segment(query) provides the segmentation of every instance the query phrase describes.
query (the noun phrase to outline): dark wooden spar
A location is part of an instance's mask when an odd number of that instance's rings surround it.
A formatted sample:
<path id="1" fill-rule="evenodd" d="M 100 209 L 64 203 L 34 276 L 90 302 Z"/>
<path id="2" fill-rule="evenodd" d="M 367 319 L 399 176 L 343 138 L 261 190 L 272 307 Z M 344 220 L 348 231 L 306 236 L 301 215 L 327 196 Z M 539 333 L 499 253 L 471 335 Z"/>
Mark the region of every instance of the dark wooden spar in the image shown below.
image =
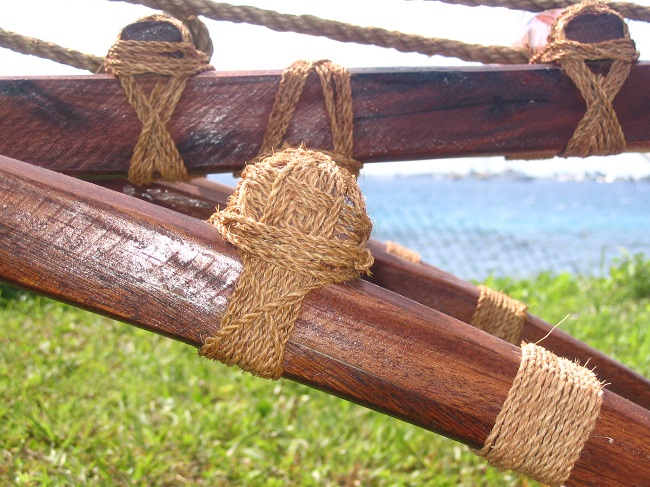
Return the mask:
<path id="1" fill-rule="evenodd" d="M 190 184 L 157 183 L 147 188 L 106 181 L 102 184 L 161 206 L 157 206 L 43 169 L 85 177 L 124 177 L 141 126 L 114 77 L 92 76 L 0 79 L 0 153 L 29 162 L 35 166 L 0 156 L 0 279 L 196 346 L 216 331 L 242 267 L 238 255 L 209 224 L 191 217 L 207 218 L 216 204 L 224 204 L 227 189 L 199 179 Z M 373 280 L 386 290 L 364 281 L 327 286 L 308 295 L 286 350 L 284 376 L 367 406 L 478 448 L 484 443 L 507 394 L 520 361 L 520 349 L 467 325 L 476 305 L 476 288 L 431 266 L 410 264 L 386 253 L 383 245 L 373 241 L 370 246 L 377 259 Z M 453 69 L 381 69 L 352 71 L 356 159 L 366 162 L 479 155 L 544 156 L 562 151 L 586 108 L 581 95 L 556 67 L 521 66 Z M 168 127 L 191 174 L 236 170 L 256 158 L 279 79 L 278 72 L 257 73 L 208 73 L 192 78 Z M 599 419 L 566 485 L 650 485 L 649 413 L 650 389 L 648 381 L 557 330 L 542 344 L 560 355 L 590 360 L 613 385 L 606 390 Z M 645 88 L 650 82 L 650 64 L 639 63 L 614 103 L 631 151 L 650 149 L 650 97 Z M 319 84 L 312 75 L 287 136 L 289 142 L 322 149 L 332 146 Z M 550 330 L 550 326 L 529 314 L 522 338 L 536 342 Z M 150 88 L 157 79 L 145 76 L 141 81 Z M 394 290 L 423 304 L 387 291 Z M 637 402 L 619 397 L 613 389 Z"/>
<path id="2" fill-rule="evenodd" d="M 444 313 L 466 323 L 470 322 L 478 301 L 478 291 L 475 286 L 426 263 L 414 264 L 386 252 L 386 245 L 371 238 L 367 245 L 375 258 L 372 274 L 368 279 L 375 284 Z M 542 346 L 556 354 L 584 364 L 589 363 L 601 380 L 607 382 L 610 390 L 646 408 L 650 409 L 650 381 L 642 376 L 610 358 L 601 352 L 577 340 L 561 330 L 552 330 L 552 326 L 536 316 L 528 314 L 522 332 L 522 340 L 535 343 L 543 339 Z M 98 181 L 103 186 L 206 221 L 214 211 L 216 206 L 224 207 L 233 188 L 205 179 L 194 179 L 191 184 L 158 182 L 146 187 L 136 186 L 125 181 Z"/>
<path id="3" fill-rule="evenodd" d="M 237 254 L 208 223 L 100 187 L 0 156 L 0 195 L 3 217 L 0 221 L 0 277 L 8 282 L 197 346 L 216 330 L 241 267 Z M 329 285 L 308 295 L 288 344 L 284 365 L 285 376 L 454 438 L 474 448 L 482 446 L 511 385 L 520 360 L 520 349 L 441 313 L 361 280 L 345 285 Z M 567 485 L 642 485 L 650 483 L 650 469 L 638 467 L 650 463 L 647 438 L 650 433 L 650 414 L 645 409 L 606 390 L 600 416 Z"/>
<path id="4" fill-rule="evenodd" d="M 354 157 L 363 162 L 372 162 L 483 155 L 534 156 L 554 154 L 563 149 L 585 111 L 585 103 L 575 86 L 555 66 L 532 66 L 463 68 L 374 69 L 352 70 L 354 125 Z M 108 75 L 18 78 L 0 78 L 0 154 L 76 176 L 126 176 L 130 157 L 141 127 L 133 108 L 128 104 L 117 80 Z M 233 73 L 208 72 L 191 78 L 168 127 L 189 170 L 192 174 L 231 171 L 254 159 L 261 143 L 279 80 L 279 72 Z M 627 139 L 628 151 L 650 150 L 650 63 L 638 63 L 613 103 Z M 332 147 L 320 85 L 316 76 L 310 76 L 287 136 L 290 142 L 314 148 Z M 150 89 L 155 82 L 155 77 L 141 80 Z"/>

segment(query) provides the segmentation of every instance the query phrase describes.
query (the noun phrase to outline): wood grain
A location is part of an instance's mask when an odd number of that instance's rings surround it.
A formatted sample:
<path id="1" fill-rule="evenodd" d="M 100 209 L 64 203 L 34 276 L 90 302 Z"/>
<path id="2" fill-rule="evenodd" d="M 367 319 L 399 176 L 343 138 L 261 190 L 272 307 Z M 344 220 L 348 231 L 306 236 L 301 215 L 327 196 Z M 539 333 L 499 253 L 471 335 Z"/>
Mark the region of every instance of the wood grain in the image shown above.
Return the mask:
<path id="1" fill-rule="evenodd" d="M 4 217 L 0 221 L 0 279 L 197 346 L 202 343 L 202 338 L 215 332 L 241 267 L 237 254 L 207 223 L 149 203 L 5 157 L 0 157 L 0 197 Z M 285 376 L 451 437 L 475 448 L 482 445 L 503 402 L 519 364 L 520 349 L 443 314 L 361 280 L 343 285 L 328 285 L 308 295 L 286 349 Z M 638 470 L 650 461 L 650 418 L 647 410 L 607 391 L 600 418 L 567 485 L 641 485 L 650 483 L 650 469 Z"/>
<path id="2" fill-rule="evenodd" d="M 476 308 L 479 295 L 478 290 L 474 285 L 426 263 L 415 264 L 387 253 L 384 243 L 372 239 L 367 243 L 376 260 L 368 281 L 469 324 Z M 609 384 L 608 389 L 650 410 L 650 380 L 619 363 L 598 350 L 576 339 L 559 329 L 555 329 L 548 323 L 529 313 L 522 331 L 522 340 L 535 343 L 541 340 L 540 344 L 557 355 L 588 364 L 602 380 Z M 218 206 L 225 207 L 229 195 L 233 192 L 233 188 L 205 179 L 194 179 L 191 184 L 158 182 L 146 187 L 135 186 L 123 180 L 101 181 L 100 185 L 206 221 Z"/>
<path id="3" fill-rule="evenodd" d="M 563 150 L 585 110 L 584 100 L 569 79 L 554 66 L 534 66 L 457 68 L 394 68 L 352 70 L 355 139 L 354 156 L 364 162 L 395 161 L 463 156 L 509 155 L 548 155 Z M 140 129 L 139 122 L 116 80 L 107 75 L 31 78 L 0 78 L 0 153 L 57 171 L 84 177 L 103 175 L 125 176 Z M 279 72 L 234 73 L 208 72 L 191 79 L 168 127 L 190 171 L 194 174 L 231 171 L 254 159 L 261 144 L 279 80 Z M 631 152 L 650 149 L 650 63 L 638 63 L 614 103 Z M 311 148 L 332 148 L 320 85 L 316 77 L 311 75 L 287 136 L 291 143 L 305 142 Z M 149 89 L 156 81 L 156 77 L 146 77 L 142 81 Z"/>

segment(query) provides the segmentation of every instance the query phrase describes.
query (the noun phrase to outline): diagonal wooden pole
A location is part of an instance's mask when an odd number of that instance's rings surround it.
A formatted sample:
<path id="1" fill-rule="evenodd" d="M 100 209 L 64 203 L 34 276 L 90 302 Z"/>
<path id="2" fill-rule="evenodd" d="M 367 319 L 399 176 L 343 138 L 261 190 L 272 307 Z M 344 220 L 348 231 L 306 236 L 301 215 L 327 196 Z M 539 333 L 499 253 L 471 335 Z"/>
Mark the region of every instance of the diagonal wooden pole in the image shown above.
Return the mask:
<path id="1" fill-rule="evenodd" d="M 237 253 L 205 222 L 94 185 L 0 156 L 0 199 L 4 218 L 0 219 L 0 279 L 14 284 L 197 346 L 219 328 L 219 322 L 241 268 Z M 520 349 L 431 309 L 363 281 L 341 285 L 329 285 L 311 293 L 305 300 L 286 350 L 284 376 L 446 435 L 475 448 L 482 446 L 511 385 L 520 360 Z M 650 413 L 641 407 L 606 390 L 600 416 L 566 486 L 650 484 L 650 469 L 638 469 L 650 461 L 647 439 L 650 429 Z"/>
<path id="2" fill-rule="evenodd" d="M 426 263 L 415 264 L 388 253 L 384 243 L 371 239 L 367 244 L 376 259 L 368 281 L 446 314 L 466 323 L 470 323 L 480 295 L 476 286 Z M 568 334 L 553 327 L 541 319 L 528 313 L 522 331 L 522 339 L 531 343 L 538 342 L 553 353 L 583 363 L 588 363 L 600 379 L 608 383 L 608 389 L 650 410 L 650 380 Z M 103 186 L 206 221 L 218 207 L 224 208 L 234 188 L 206 179 L 194 179 L 191 184 L 158 182 L 146 187 L 137 186 L 122 180 L 104 181 L 98 182 Z"/>

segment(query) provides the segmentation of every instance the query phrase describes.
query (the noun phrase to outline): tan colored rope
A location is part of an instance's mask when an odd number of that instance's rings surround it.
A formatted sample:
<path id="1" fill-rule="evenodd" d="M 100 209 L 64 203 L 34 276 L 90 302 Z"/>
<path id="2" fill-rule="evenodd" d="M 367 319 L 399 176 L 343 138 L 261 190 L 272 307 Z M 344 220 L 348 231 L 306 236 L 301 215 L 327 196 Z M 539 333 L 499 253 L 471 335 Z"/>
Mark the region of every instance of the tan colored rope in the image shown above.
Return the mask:
<path id="1" fill-rule="evenodd" d="M 559 8 L 565 8 L 581 2 L 581 0 L 435 0 L 450 4 L 472 6 L 504 7 L 505 8 L 537 12 Z M 650 7 L 631 2 L 607 2 L 607 5 L 618 12 L 623 16 L 631 20 L 650 22 Z"/>
<path id="2" fill-rule="evenodd" d="M 429 56 L 438 55 L 453 57 L 472 62 L 508 64 L 523 64 L 528 62 L 528 51 L 504 46 L 483 46 L 445 39 L 429 38 L 422 36 L 402 33 L 374 27 L 362 27 L 335 21 L 326 20 L 310 15 L 295 16 L 247 6 L 236 6 L 204 0 L 111 0 L 144 5 L 173 13 L 177 16 L 188 20 L 187 24 L 194 34 L 202 30 L 197 43 L 199 49 L 211 56 L 212 50 L 211 41 L 205 38 L 205 28 L 191 25 L 198 14 L 216 20 L 261 25 L 280 32 L 295 32 L 326 37 L 343 42 L 353 42 L 395 49 L 402 52 L 418 52 Z M 26 54 L 34 55 L 93 72 L 101 66 L 101 59 L 96 56 L 89 55 L 48 42 L 22 36 L 11 32 L 0 30 L 0 46 Z M 578 2 L 578 0 L 491 0 L 440 0 L 448 3 L 475 6 L 482 5 L 539 11 L 555 8 L 561 8 Z M 608 5 L 629 19 L 650 22 L 650 8 L 629 2 L 609 2 Z"/>
<path id="3" fill-rule="evenodd" d="M 183 23 L 167 15 L 152 15 L 139 21 L 165 21 L 174 24 L 182 34 L 182 42 L 172 42 L 117 40 L 108 53 L 105 63 L 105 70 L 119 79 L 129 102 L 136 112 L 142 124 L 142 130 L 133 152 L 128 177 L 130 182 L 140 185 L 152 182 L 158 175 L 163 179 L 170 181 L 183 181 L 189 178 L 186 168 L 175 144 L 166 127 L 183 92 L 188 78 L 193 75 L 212 68 L 207 62 L 207 56 L 195 48 L 191 41 L 190 33 Z M 169 76 L 168 83 L 158 82 L 148 97 L 136 80 L 135 76 L 148 73 Z"/>
<path id="4" fill-rule="evenodd" d="M 275 150 L 291 147 L 285 137 L 306 81 L 310 73 L 315 72 L 320 80 L 325 102 L 325 106 L 330 122 L 333 147 L 332 152 L 319 148 L 318 151 L 327 154 L 340 166 L 348 170 L 356 177 L 363 165 L 352 156 L 353 146 L 353 123 L 352 94 L 349 73 L 345 68 L 328 60 L 309 61 L 297 60 L 283 71 L 269 119 L 266 132 L 259 153 L 259 157 L 267 156 Z"/>
<path id="5" fill-rule="evenodd" d="M 104 59 L 100 57 L 87 54 L 71 49 L 65 48 L 56 44 L 38 39 L 24 36 L 16 33 L 0 29 L 0 47 L 6 48 L 22 54 L 31 55 L 51 60 L 80 69 L 84 69 L 94 73 L 98 72 L 103 65 Z"/>
<path id="6" fill-rule="evenodd" d="M 51 42 L 25 36 L 13 32 L 0 29 L 0 47 L 9 49 L 22 54 L 32 55 L 73 67 L 86 70 L 97 74 L 104 66 L 105 58 L 70 49 Z M 195 16 L 190 16 L 180 19 L 189 31 L 196 48 L 205 53 L 210 58 L 213 52 L 213 45 L 206 25 Z"/>
<path id="7" fill-rule="evenodd" d="M 520 344 L 522 329 L 526 319 L 526 314 L 527 306 L 504 293 L 493 290 L 486 286 L 480 284 L 478 304 L 470 321 L 471 325 L 504 340 L 516 345 Z"/>
<path id="8" fill-rule="evenodd" d="M 566 359 L 561 358 L 534 344 L 522 345 L 522 356 L 520 366 L 509 392 L 492 430 L 478 454 L 487 458 L 490 464 L 502 470 L 514 470 L 551 486 L 560 486 L 569 478 L 571 471 L 596 423 L 602 402 L 602 386 L 593 372 Z"/>
<path id="9" fill-rule="evenodd" d="M 394 255 L 411 262 L 417 264 L 421 263 L 421 257 L 419 253 L 413 250 L 403 246 L 399 243 L 388 240 L 386 243 L 386 252 L 390 254 Z"/>
<path id="10" fill-rule="evenodd" d="M 191 38 L 194 45 L 198 50 L 206 54 L 208 60 L 212 57 L 214 50 L 213 43 L 208 28 L 203 21 L 194 15 L 191 15 L 180 19 L 191 34 Z M 170 16 L 174 17 L 173 12 Z"/>
<path id="11" fill-rule="evenodd" d="M 396 49 L 402 52 L 418 52 L 429 56 L 438 55 L 453 57 L 472 62 L 508 64 L 526 64 L 529 56 L 527 50 L 501 46 L 484 46 L 446 39 L 434 38 L 411 34 L 406 34 L 375 27 L 363 27 L 336 21 L 323 19 L 310 15 L 291 15 L 249 6 L 238 6 L 206 0 L 111 0 L 144 5 L 149 7 L 172 12 L 176 15 L 199 15 L 215 20 L 260 25 L 276 31 L 298 33 L 325 37 L 342 42 L 350 42 Z"/>
<path id="12" fill-rule="evenodd" d="M 372 225 L 366 213 L 364 201 L 355 179 L 348 171 L 341 170 L 329 157 L 321 153 L 302 149 L 287 149 L 246 167 L 236 190 L 223 211 L 215 213 L 210 220 L 226 240 L 238 248 L 244 268 L 233 293 L 217 334 L 207 339 L 199 351 L 200 355 L 234 365 L 264 378 L 277 379 L 281 376 L 284 348 L 298 315 L 303 298 L 312 290 L 329 283 L 349 281 L 368 271 L 374 259 L 365 247 Z"/>
<path id="13" fill-rule="evenodd" d="M 612 102 L 629 75 L 633 64 L 638 58 L 639 54 L 636 50 L 634 41 L 630 37 L 627 26 L 621 17 L 625 37 L 592 44 L 585 44 L 567 39 L 564 31 L 567 24 L 577 15 L 590 14 L 618 14 L 599 1 L 586 1 L 565 10 L 552 26 L 548 46 L 541 52 L 533 57 L 531 62 L 557 62 L 571 79 L 582 94 L 587 104 L 586 112 L 561 155 L 565 157 L 573 156 L 584 157 L 595 155 L 608 155 L 622 153 L 626 147 L 625 137 L 613 107 Z M 586 64 L 586 60 L 613 60 L 607 76 L 594 74 Z"/>

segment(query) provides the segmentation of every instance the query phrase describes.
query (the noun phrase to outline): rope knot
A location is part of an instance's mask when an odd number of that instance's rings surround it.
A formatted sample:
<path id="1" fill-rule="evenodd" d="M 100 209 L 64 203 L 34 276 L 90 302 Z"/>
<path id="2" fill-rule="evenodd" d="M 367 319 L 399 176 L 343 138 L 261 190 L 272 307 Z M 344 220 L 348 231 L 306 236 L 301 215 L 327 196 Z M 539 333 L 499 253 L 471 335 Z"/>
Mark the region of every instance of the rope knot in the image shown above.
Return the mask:
<path id="1" fill-rule="evenodd" d="M 347 281 L 369 272 L 374 259 L 365 247 L 372 225 L 366 213 L 363 198 L 354 178 L 346 171 L 342 170 L 325 154 L 302 149 L 287 149 L 246 167 L 238 186 L 224 210 L 213 215 L 210 220 L 226 240 L 238 248 L 244 267 L 221 323 L 221 327 L 216 336 L 208 338 L 200 350 L 200 355 L 242 368 L 261 377 L 277 379 L 281 376 L 285 345 L 297 317 L 303 299 L 310 291 L 326 284 Z"/>
<path id="2" fill-rule="evenodd" d="M 626 149 L 625 137 L 613 107 L 612 103 L 630 73 L 633 63 L 638 59 L 639 55 L 634 42 L 630 37 L 628 28 L 620 14 L 610 8 L 606 4 L 596 0 L 588 0 L 568 8 L 561 14 L 552 26 L 547 47 L 531 59 L 531 63 L 557 62 L 572 80 L 583 96 L 587 105 L 586 112 L 565 149 L 560 155 L 564 157 L 576 156 L 583 157 L 594 155 L 609 155 L 621 153 Z M 578 15 L 613 15 L 621 20 L 622 37 L 594 43 L 583 43 L 567 38 L 567 27 Z M 590 61 L 612 61 L 607 74 L 594 74 L 586 63 Z"/>
<path id="3" fill-rule="evenodd" d="M 178 40 L 170 41 L 156 41 L 129 39 L 124 39 L 125 28 L 107 54 L 104 66 L 106 72 L 118 77 L 129 102 L 133 107 L 143 127 L 134 150 L 128 175 L 130 181 L 135 184 L 147 184 L 154 180 L 157 172 L 164 180 L 175 181 L 187 180 L 189 176 L 178 150 L 166 127 L 183 92 L 188 78 L 203 71 L 213 69 L 208 63 L 208 56 L 195 48 L 189 30 L 181 21 L 166 15 L 152 15 L 139 20 L 138 23 L 168 23 L 178 30 Z M 135 75 L 152 74 L 170 77 L 167 83 L 159 81 L 148 97 L 136 80 Z"/>

